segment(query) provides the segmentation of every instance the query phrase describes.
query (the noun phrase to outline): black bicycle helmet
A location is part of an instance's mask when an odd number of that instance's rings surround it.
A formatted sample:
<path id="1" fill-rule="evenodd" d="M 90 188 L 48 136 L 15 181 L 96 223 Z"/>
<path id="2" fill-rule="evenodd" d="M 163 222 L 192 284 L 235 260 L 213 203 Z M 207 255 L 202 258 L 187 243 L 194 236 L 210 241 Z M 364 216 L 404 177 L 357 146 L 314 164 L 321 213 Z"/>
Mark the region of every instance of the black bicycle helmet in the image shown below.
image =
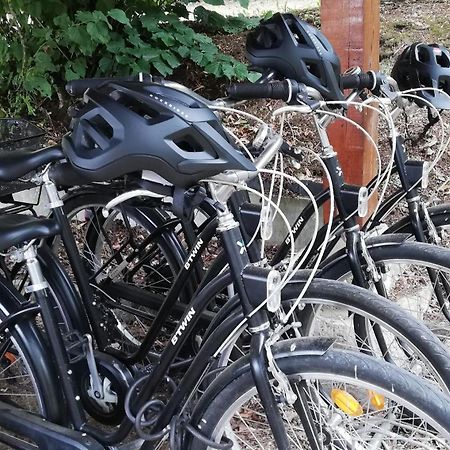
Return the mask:
<path id="1" fill-rule="evenodd" d="M 175 186 L 186 187 L 193 185 L 200 179 L 212 176 L 230 169 L 253 171 L 256 167 L 230 143 L 218 118 L 204 103 L 184 92 L 158 84 L 144 84 L 136 82 L 111 82 L 99 88 L 87 90 L 84 96 L 85 105 L 75 114 L 71 124 L 72 131 L 63 138 L 62 147 L 69 161 L 82 176 L 92 181 L 102 181 L 122 176 L 128 173 L 146 170 L 153 171 Z"/>
<path id="2" fill-rule="evenodd" d="M 400 89 L 404 90 L 427 87 L 443 90 L 447 94 L 450 94 L 450 53 L 448 49 L 440 45 L 434 44 L 414 43 L 405 49 L 401 54 L 395 63 L 391 75 L 397 82 Z M 416 95 L 431 103 L 438 109 L 450 109 L 450 98 L 445 94 L 431 90 L 420 90 L 415 92 Z M 416 100 L 419 106 L 426 106 L 427 103 Z"/>
<path id="3" fill-rule="evenodd" d="M 340 61 L 332 46 L 325 36 L 318 29 L 303 21 L 291 14 L 283 14 L 277 13 L 269 19 L 264 21 L 253 31 L 248 34 L 246 46 L 248 60 L 256 67 L 274 70 L 283 77 L 292 79 L 305 84 L 318 90 L 326 100 L 343 100 L 343 94 L 340 88 Z"/>

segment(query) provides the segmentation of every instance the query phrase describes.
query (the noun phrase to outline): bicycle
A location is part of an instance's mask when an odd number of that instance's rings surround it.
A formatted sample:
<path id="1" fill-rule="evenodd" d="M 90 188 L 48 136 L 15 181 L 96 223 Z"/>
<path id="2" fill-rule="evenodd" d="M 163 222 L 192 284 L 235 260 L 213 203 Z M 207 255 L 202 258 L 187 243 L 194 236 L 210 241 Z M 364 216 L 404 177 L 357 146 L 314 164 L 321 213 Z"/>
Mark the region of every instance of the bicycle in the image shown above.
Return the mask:
<path id="1" fill-rule="evenodd" d="M 31 305 L 2 322 L 2 330 L 11 329 L 15 321 L 29 321 L 26 314 L 35 314 L 39 306 L 47 338 L 51 345 L 52 352 L 38 358 L 39 353 L 33 353 L 33 359 L 41 360 L 48 368 L 48 373 L 57 372 L 62 382 L 61 387 L 64 392 L 69 411 L 69 421 L 77 432 L 71 433 L 79 439 L 81 433 L 88 433 L 84 440 L 95 439 L 105 445 L 112 445 L 123 440 L 130 430 L 134 421 L 140 434 L 147 440 L 160 439 L 167 433 L 170 422 L 172 430 L 183 430 L 184 418 L 178 418 L 176 413 L 184 406 L 192 393 L 196 392 L 194 387 L 203 380 L 201 376 L 210 358 L 222 345 L 224 331 L 230 330 L 230 323 L 225 323 L 213 332 L 216 338 L 206 340 L 199 353 L 189 365 L 189 369 L 178 388 L 176 394 L 164 408 L 160 401 L 153 399 L 148 403 L 152 393 L 165 377 L 177 354 L 190 334 L 194 329 L 201 311 L 206 307 L 210 300 L 211 293 L 217 292 L 216 284 L 223 283 L 224 279 L 216 281 L 197 294 L 189 306 L 177 330 L 172 334 L 171 345 L 167 346 L 152 369 L 151 374 L 133 383 L 129 370 L 123 361 L 97 352 L 93 353 L 89 338 L 70 341 L 66 338 L 64 343 L 51 303 L 52 296 L 46 296 L 47 283 L 38 270 L 38 262 L 33 245 L 28 244 L 21 250 L 30 272 L 31 287 L 34 291 L 33 296 L 38 305 Z M 229 254 L 230 267 L 232 271 L 228 277 L 227 286 L 234 278 L 236 290 L 243 302 L 243 309 L 250 318 L 251 329 L 256 333 L 251 345 L 256 349 L 261 349 L 266 339 L 264 332 L 270 326 L 262 309 L 254 315 L 254 307 L 259 305 L 266 296 L 264 289 L 268 273 L 266 269 L 247 267 L 249 261 L 245 248 L 237 244 L 242 240 L 238 224 L 227 210 L 226 206 L 213 198 L 212 205 L 218 210 L 217 219 L 224 238 L 224 246 Z M 105 434 L 104 430 L 95 430 L 85 423 L 83 416 L 83 405 L 72 380 L 70 357 L 77 358 L 92 377 L 93 388 L 97 387 L 101 396 L 102 388 L 95 379 L 95 374 L 101 372 L 106 366 L 110 371 L 108 380 L 115 386 L 126 388 L 127 395 L 123 401 L 130 408 L 132 420 L 123 419 L 115 432 Z M 8 220 L 15 222 L 15 233 L 7 233 L 4 228 L 2 235 L 5 239 L 3 249 L 11 245 L 20 245 L 21 239 L 29 240 L 39 236 L 34 235 L 38 225 L 44 228 L 40 237 L 47 237 L 65 231 L 60 228 L 63 221 L 57 226 L 51 221 L 46 222 L 42 219 L 33 219 L 21 216 L 12 215 L 0 217 L 0 223 L 6 224 Z M 61 449 L 64 442 L 69 447 L 67 433 L 62 440 L 62 430 L 50 422 L 40 422 L 37 434 L 35 423 L 32 432 L 30 422 L 26 422 L 30 427 L 24 427 L 24 418 L 29 416 L 20 414 L 13 408 L 8 408 L 9 426 L 18 431 L 20 415 L 20 431 L 27 433 L 29 437 L 36 439 L 43 448 L 59 445 Z M 258 388 L 262 394 L 262 401 L 275 406 L 271 408 L 266 406 L 266 411 L 270 409 L 275 415 L 269 417 L 271 428 L 275 433 L 275 443 L 283 448 L 288 440 L 276 412 L 278 396 L 274 397 L 267 385 L 268 380 L 263 376 L 267 362 L 262 358 L 265 352 L 253 351 L 251 356 L 253 367 L 261 367 Z M 420 398 L 408 399 L 408 405 L 412 411 L 416 412 L 440 432 L 444 433 L 447 426 L 436 413 L 440 405 L 437 393 L 429 394 L 431 407 L 424 412 L 419 411 Z M 305 341 L 305 346 L 332 358 L 340 358 L 341 354 L 329 350 L 329 342 L 322 341 Z M 179 285 L 183 285 L 190 270 L 185 268 L 178 276 L 169 296 L 161 310 L 169 310 L 170 301 L 177 300 L 174 293 Z M 345 286 L 343 292 L 349 292 L 356 298 L 372 298 L 375 304 L 381 304 L 385 307 L 386 303 L 374 295 L 350 286 Z M 368 356 L 358 355 L 354 357 L 345 352 L 346 357 L 341 364 L 351 363 L 353 372 L 355 366 L 362 369 L 365 364 L 369 364 Z M 61 212 L 61 203 L 56 195 L 56 191 L 48 179 L 45 179 L 56 218 Z M 294 300 L 305 285 L 300 276 L 289 285 L 292 290 L 285 294 Z M 323 292 L 326 285 L 335 295 L 339 290 L 339 285 L 327 280 L 315 280 L 314 285 Z M 392 368 L 392 378 L 406 380 L 412 386 L 416 387 L 415 379 L 399 370 Z M 202 433 L 186 425 L 188 433 L 193 432 L 196 439 L 202 439 L 208 446 L 217 447 L 210 439 L 201 437 Z M 418 323 L 415 328 L 419 330 L 439 347 L 437 341 Z M 141 417 L 145 414 L 145 423 L 152 428 L 150 433 L 142 431 Z M 374 390 L 380 389 L 388 397 L 385 385 L 378 381 Z M 58 364 L 53 368 L 47 356 L 51 354 L 56 357 Z M 214 391 L 225 378 L 220 375 L 214 380 Z M 190 253 L 186 262 L 193 262 L 200 255 Z M 38 251 L 45 262 L 52 266 L 43 256 L 45 252 L 45 244 Z M 397 308 L 395 318 L 409 317 Z M 344 395 L 345 387 L 341 386 L 334 395 Z M 292 345 L 303 347 L 301 342 L 289 341 L 290 349 Z M 84 327 L 100 325 L 86 320 Z M 131 364 L 138 361 L 137 355 L 127 360 Z M 309 430 L 311 438 L 318 432 L 313 428 Z M 0 414 L 0 423 L 4 424 L 6 415 Z M 273 352 L 276 362 L 278 357 L 278 351 L 276 347 Z M 150 419 L 149 407 L 157 417 Z M 405 420 L 405 414 L 399 414 L 398 421 Z M 116 378 L 112 379 L 113 367 L 116 368 Z M 272 372 L 283 378 L 276 369 L 272 368 Z M 60 386 L 50 376 L 56 389 Z M 380 363 L 387 371 L 391 371 L 390 367 Z M 159 326 L 163 326 L 164 320 L 157 321 Z M 16 257 L 20 260 L 21 254 L 20 248 Z M 201 377 L 192 377 L 193 373 L 199 373 Z M 11 288 L 16 298 L 21 297 Z M 34 329 L 35 334 L 39 336 L 39 329 Z M 397 404 L 404 401 L 396 397 Z M 290 389 L 286 388 L 285 396 L 289 394 Z M 232 317 L 235 323 L 240 317 Z M 351 383 L 358 385 L 361 381 L 355 381 Z M 137 388 L 140 393 L 136 399 Z M 63 304 L 67 298 L 61 298 Z M 258 331 L 259 325 L 265 325 Z M 67 355 L 67 346 L 71 352 Z M 51 405 L 53 399 L 47 399 Z M 379 420 L 384 420 L 381 413 Z M 422 341 L 416 345 L 424 345 Z M 152 339 L 147 337 L 147 343 Z M 327 368 L 329 363 L 323 363 Z M 159 424 L 155 429 L 157 419 Z M 22 166 L 26 165 L 26 158 Z M 432 432 L 432 439 L 436 439 Z M 79 301 L 78 296 L 73 297 Z M 329 371 L 334 376 L 334 371 Z M 425 388 L 424 395 L 428 392 Z"/>

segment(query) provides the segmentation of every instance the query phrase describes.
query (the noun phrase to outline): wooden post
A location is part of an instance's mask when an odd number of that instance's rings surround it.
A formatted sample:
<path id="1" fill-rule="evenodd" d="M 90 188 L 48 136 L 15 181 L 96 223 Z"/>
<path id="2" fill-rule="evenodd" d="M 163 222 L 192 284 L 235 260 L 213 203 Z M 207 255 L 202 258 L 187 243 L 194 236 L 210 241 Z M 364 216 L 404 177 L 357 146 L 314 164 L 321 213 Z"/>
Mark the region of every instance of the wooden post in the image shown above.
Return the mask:
<path id="1" fill-rule="evenodd" d="M 380 0 L 321 0 L 321 29 L 330 41 L 341 59 L 341 72 L 352 66 L 359 66 L 364 70 L 379 70 L 380 13 Z M 343 121 L 338 121 L 329 127 L 330 142 L 338 153 L 346 182 L 358 185 L 366 185 L 376 173 L 376 155 L 372 145 L 362 133 L 353 126 Z M 350 108 L 349 117 L 360 124 L 377 140 L 377 113 L 368 111 L 358 112 L 354 108 Z"/>

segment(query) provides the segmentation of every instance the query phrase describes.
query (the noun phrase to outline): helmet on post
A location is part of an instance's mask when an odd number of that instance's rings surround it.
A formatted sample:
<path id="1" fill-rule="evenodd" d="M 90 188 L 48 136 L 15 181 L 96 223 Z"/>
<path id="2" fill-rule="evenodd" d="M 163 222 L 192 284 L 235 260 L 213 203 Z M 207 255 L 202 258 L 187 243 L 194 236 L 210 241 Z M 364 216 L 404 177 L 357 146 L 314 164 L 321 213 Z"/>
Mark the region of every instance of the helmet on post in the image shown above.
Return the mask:
<path id="1" fill-rule="evenodd" d="M 436 109 L 450 109 L 450 66 L 450 53 L 448 49 L 438 44 L 434 44 L 414 43 L 405 49 L 398 58 L 394 65 L 391 75 L 397 82 L 400 89 L 405 90 L 423 88 L 433 88 L 426 90 L 417 90 L 414 94 L 423 99 L 431 103 Z M 427 104 L 419 100 L 415 100 L 419 106 L 427 106 Z M 441 89 L 444 93 L 436 91 Z"/>
<path id="2" fill-rule="evenodd" d="M 318 29 L 303 21 L 294 15 L 277 13 L 269 19 L 264 21 L 253 31 L 248 34 L 246 46 L 247 57 L 251 63 L 257 67 L 274 70 L 283 77 L 293 79 L 310 87 L 317 89 L 326 100 L 343 100 L 343 94 L 340 88 L 340 60 L 329 41 Z"/>

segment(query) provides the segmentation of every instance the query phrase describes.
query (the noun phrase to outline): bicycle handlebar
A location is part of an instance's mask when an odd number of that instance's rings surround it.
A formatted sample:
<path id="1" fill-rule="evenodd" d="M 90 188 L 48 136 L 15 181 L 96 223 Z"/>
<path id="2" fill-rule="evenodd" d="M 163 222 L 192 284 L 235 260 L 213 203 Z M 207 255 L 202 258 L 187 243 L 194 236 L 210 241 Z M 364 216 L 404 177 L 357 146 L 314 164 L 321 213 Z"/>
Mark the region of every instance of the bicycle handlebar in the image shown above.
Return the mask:
<path id="1" fill-rule="evenodd" d="M 238 100 L 261 99 L 266 98 L 282 100 L 289 102 L 296 97 L 299 93 L 306 92 L 306 86 L 293 80 L 285 79 L 287 80 L 258 84 L 248 82 L 240 83 L 235 83 L 229 86 L 227 90 L 227 95 L 232 99 Z"/>
<path id="2" fill-rule="evenodd" d="M 364 72 L 358 74 L 354 73 L 346 74 L 341 75 L 341 85 L 342 89 L 365 89 L 374 90 L 381 81 L 381 77 L 379 73 L 378 74 L 372 71 L 364 73 Z"/>

